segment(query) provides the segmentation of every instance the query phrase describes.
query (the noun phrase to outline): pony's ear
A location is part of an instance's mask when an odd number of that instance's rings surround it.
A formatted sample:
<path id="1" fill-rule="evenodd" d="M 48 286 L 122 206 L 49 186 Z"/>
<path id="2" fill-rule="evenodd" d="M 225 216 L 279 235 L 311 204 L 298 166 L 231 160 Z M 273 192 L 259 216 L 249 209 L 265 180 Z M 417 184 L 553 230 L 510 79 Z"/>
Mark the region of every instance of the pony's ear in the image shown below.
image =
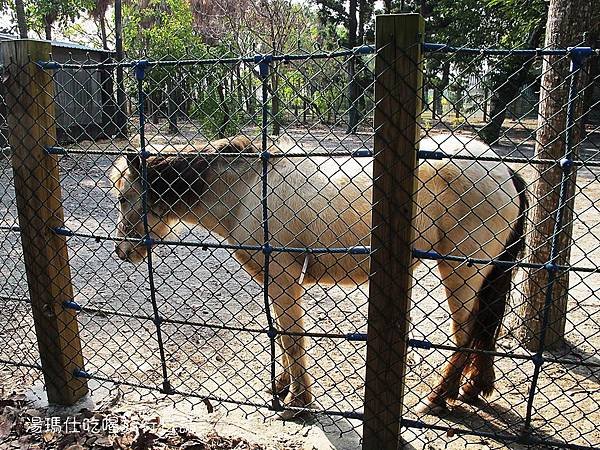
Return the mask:
<path id="1" fill-rule="evenodd" d="M 128 168 L 133 171 L 140 171 L 142 165 L 141 158 L 139 154 L 135 149 L 129 147 L 125 149 L 126 153 L 126 156 Z"/>

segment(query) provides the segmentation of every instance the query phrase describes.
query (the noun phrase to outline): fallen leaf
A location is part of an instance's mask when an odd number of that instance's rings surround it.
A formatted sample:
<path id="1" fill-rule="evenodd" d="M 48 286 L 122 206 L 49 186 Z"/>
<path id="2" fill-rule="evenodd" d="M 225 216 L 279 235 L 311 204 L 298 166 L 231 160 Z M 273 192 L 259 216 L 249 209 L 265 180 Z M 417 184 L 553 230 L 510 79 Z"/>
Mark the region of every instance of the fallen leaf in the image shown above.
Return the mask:
<path id="1" fill-rule="evenodd" d="M 205 443 L 199 440 L 191 440 L 182 444 L 180 447 L 181 450 L 204 450 L 208 449 L 208 448 Z"/>
<path id="2" fill-rule="evenodd" d="M 16 420 L 14 416 L 13 416 L 4 415 L 0 416 L 0 438 L 5 438 L 9 436 L 11 432 Z"/>
<path id="3" fill-rule="evenodd" d="M 107 436 L 100 436 L 95 442 L 94 444 L 101 447 L 105 447 L 108 448 L 113 447 L 113 439 Z"/>
<path id="4" fill-rule="evenodd" d="M 135 440 L 136 432 L 134 431 L 130 431 L 121 436 L 117 436 L 114 441 L 114 442 L 118 447 L 122 449 L 129 449 Z"/>
<path id="5" fill-rule="evenodd" d="M 139 432 L 136 440 L 132 444 L 132 448 L 135 450 L 145 450 L 150 448 L 153 446 L 154 442 L 159 436 L 149 430 L 142 430 L 140 427 Z"/>

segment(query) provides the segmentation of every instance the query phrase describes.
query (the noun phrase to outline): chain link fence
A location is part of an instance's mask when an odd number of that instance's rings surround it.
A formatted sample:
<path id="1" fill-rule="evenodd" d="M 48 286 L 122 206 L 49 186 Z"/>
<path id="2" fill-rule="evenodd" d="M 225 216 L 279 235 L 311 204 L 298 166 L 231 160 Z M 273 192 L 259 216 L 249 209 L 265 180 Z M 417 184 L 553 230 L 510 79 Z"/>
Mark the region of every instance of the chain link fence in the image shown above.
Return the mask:
<path id="1" fill-rule="evenodd" d="M 588 48 L 521 50 L 474 49 L 419 43 L 418 22 L 378 18 L 377 45 L 330 52 L 302 50 L 291 54 L 266 53 L 248 56 L 98 62 L 48 59 L 49 48 L 32 43 L 13 52 L 5 64 L 9 143 L 2 157 L 0 228 L 2 321 L 5 344 L 0 352 L 6 384 L 44 381 L 49 399 L 69 404 L 89 390 L 119 389 L 191 405 L 222 403 L 236 409 L 301 421 L 312 414 L 328 434 L 361 439 L 364 420 L 364 448 L 391 448 L 400 433 L 408 445 L 461 448 L 467 445 L 590 448 L 598 447 L 600 308 L 598 299 L 597 174 L 600 133 L 593 121 L 598 80 L 587 72 L 598 52 Z M 110 123 L 114 138 L 58 146 L 54 122 L 55 80 L 70 77 L 84 89 L 86 76 L 95 79 L 99 71 L 117 109 L 111 113 L 61 98 L 64 113 L 105 115 L 93 123 Z M 507 66 L 527 69 L 527 77 L 500 79 Z M 551 92 L 544 92 L 545 73 L 561 80 Z M 548 117 L 544 97 L 565 107 Z M 434 80 L 439 68 L 447 68 L 445 86 Z M 503 95 L 510 84 L 517 85 L 514 100 Z M 126 93 L 119 105 L 117 91 Z"/>

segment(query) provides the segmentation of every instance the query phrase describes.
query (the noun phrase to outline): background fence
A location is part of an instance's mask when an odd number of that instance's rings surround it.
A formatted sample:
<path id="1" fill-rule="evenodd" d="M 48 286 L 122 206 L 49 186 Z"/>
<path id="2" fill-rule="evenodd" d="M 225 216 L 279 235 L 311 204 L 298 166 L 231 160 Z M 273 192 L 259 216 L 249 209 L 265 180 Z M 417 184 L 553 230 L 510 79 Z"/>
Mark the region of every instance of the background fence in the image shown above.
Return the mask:
<path id="1" fill-rule="evenodd" d="M 270 277 L 256 284 L 231 256 L 231 250 L 248 250 L 264 272 L 281 268 L 277 254 L 292 254 L 301 262 L 341 253 L 357 270 L 370 259 L 370 288 L 311 286 L 303 295 L 307 326 L 298 332 L 311 338 L 305 362 L 314 380 L 312 408 L 336 419 L 321 426 L 340 435 L 356 434 L 364 420 L 364 448 L 395 447 L 399 427 L 408 442 L 462 446 L 481 442 L 592 448 L 600 443 L 597 425 L 600 340 L 597 261 L 598 127 L 580 119 L 596 107 L 580 101 L 599 81 L 586 75 L 589 60 L 599 55 L 591 49 L 500 50 L 459 48 L 419 43 L 416 17 L 379 18 L 377 45 L 339 51 L 206 59 L 89 63 L 47 61 L 48 48 L 30 42 L 2 44 L 14 54 L 7 65 L 11 146 L 2 163 L 2 293 L 5 342 L 0 358 L 7 369 L 7 386 L 19 378 L 29 384 L 44 375 L 49 398 L 69 404 L 86 392 L 87 380 L 98 380 L 100 388 L 115 383 L 133 391 L 173 395 L 191 405 L 205 399 L 279 411 L 287 405 L 277 395 L 267 393 L 281 370 L 277 338 L 297 336 L 276 325 L 268 296 Z M 549 226 L 549 242 L 532 242 L 518 262 L 501 340 L 495 353 L 461 348 L 462 353 L 496 355 L 497 391 L 491 398 L 474 406 L 458 401 L 449 413 L 438 417 L 417 412 L 435 388 L 436 373 L 454 350 L 443 291 L 435 267 L 436 261 L 456 262 L 455 268 L 513 267 L 491 255 L 482 259 L 456 249 L 445 254 L 421 248 L 412 249 L 423 262 L 409 277 L 410 243 L 424 231 L 406 223 L 411 202 L 416 158 L 441 170 L 452 165 L 484 167 L 487 176 L 470 182 L 482 187 L 498 167 L 507 163 L 529 184 L 528 234 Z M 155 155 L 181 154 L 189 144 L 202 149 L 208 140 L 240 133 L 250 137 L 259 153 L 224 154 L 230 168 L 248 160 L 260 181 L 258 189 L 260 230 L 240 228 L 247 237 L 231 241 L 193 226 L 178 227 L 176 235 L 157 240 L 146 229 L 145 244 L 155 244 L 146 263 L 134 266 L 112 257 L 118 207 L 109 174 L 128 145 L 139 150 L 143 162 Z M 371 223 L 371 210 L 365 210 L 339 234 L 333 244 L 305 246 L 271 241 L 281 209 L 289 198 L 284 188 L 292 184 L 277 166 L 313 185 L 320 175 L 338 177 L 339 186 L 354 185 L 353 193 L 368 198 L 371 192 L 356 180 L 372 176 L 368 170 L 353 171 L 375 155 L 373 230 L 362 236 L 360 222 Z M 80 76 L 124 67 L 128 139 L 83 142 L 67 147 L 56 146 L 53 107 L 55 77 Z M 485 134 L 485 107 L 496 95 L 481 78 L 470 77 L 470 68 L 485 66 L 490 77 L 508 59 L 560 74 L 564 123 L 543 115 L 537 96 L 509 109 L 511 116 L 489 154 L 469 154 L 469 142 L 478 133 Z M 422 87 L 428 63 L 450 66 L 445 96 Z M 550 123 L 562 152 L 558 158 L 542 145 L 543 128 Z M 461 138 L 462 150 L 422 140 L 446 132 Z M 270 145 L 272 135 L 282 132 L 296 145 L 289 154 L 277 154 L 282 142 Z M 540 176 L 556 183 L 548 194 L 530 187 L 539 185 Z M 537 276 L 543 304 L 531 306 L 537 291 L 527 284 Z M 355 73 L 343 90 L 327 80 Z M 328 199 L 315 185 L 308 207 Z M 565 298 L 554 295 L 567 276 L 569 289 Z M 410 339 L 405 328 L 412 283 Z M 355 82 L 361 86 L 356 101 L 347 102 Z M 339 189 L 328 201 L 345 199 L 349 189 Z M 562 241 L 561 232 L 572 226 L 572 240 Z M 233 202 L 246 198 L 233 191 L 227 197 Z M 538 77 L 522 90 L 537 90 Z M 449 179 L 447 192 L 458 189 Z M 541 204 L 546 213 L 534 215 Z M 432 188 L 418 184 L 422 193 Z"/>

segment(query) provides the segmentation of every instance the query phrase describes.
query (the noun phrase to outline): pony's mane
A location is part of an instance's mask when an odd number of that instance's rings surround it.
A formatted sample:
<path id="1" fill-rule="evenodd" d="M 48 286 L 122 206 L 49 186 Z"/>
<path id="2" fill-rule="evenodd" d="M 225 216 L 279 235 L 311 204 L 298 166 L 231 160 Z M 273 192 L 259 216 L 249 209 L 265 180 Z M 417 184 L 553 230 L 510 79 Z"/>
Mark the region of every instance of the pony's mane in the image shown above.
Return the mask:
<path id="1" fill-rule="evenodd" d="M 220 139 L 201 145 L 188 144 L 183 146 L 167 145 L 159 149 L 154 146 L 150 145 L 152 149 L 157 150 L 159 154 L 151 157 L 147 160 L 149 169 L 155 165 L 162 165 L 167 158 L 176 156 L 160 155 L 160 151 L 177 151 L 179 155 L 192 155 L 196 153 L 207 154 L 238 152 L 259 152 L 260 148 L 253 143 L 249 138 L 243 135 L 239 135 L 233 137 Z M 129 166 L 126 156 L 119 156 L 115 161 L 110 172 L 109 177 L 112 182 L 113 187 L 118 192 L 122 190 L 125 177 Z M 124 151 L 134 153 L 139 150 L 128 147 Z"/>

